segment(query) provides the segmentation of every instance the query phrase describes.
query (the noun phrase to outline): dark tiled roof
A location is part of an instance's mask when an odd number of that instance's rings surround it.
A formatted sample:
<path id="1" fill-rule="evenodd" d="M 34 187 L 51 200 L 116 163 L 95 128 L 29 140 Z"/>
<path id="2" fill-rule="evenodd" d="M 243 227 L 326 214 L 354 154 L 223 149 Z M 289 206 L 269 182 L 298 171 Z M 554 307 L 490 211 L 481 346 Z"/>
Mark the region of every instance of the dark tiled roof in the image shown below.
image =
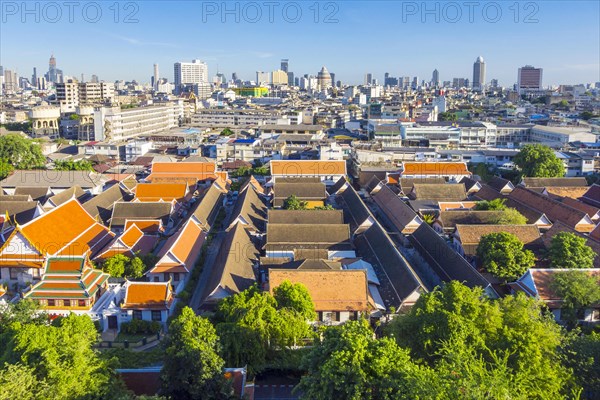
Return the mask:
<path id="1" fill-rule="evenodd" d="M 172 209 L 172 204 L 163 202 L 137 202 L 133 203 L 123 202 L 118 202 L 114 204 L 110 221 L 111 228 L 117 226 L 117 227 L 124 226 L 127 219 L 136 220 L 148 220 L 161 219 L 164 226 L 167 226 Z"/>
<path id="2" fill-rule="evenodd" d="M 343 224 L 343 210 L 268 210 L 268 223 L 283 224 L 315 224 L 319 225 L 326 224 Z"/>
<path id="3" fill-rule="evenodd" d="M 587 182 L 585 177 L 575 177 L 553 178 L 542 178 L 524 177 L 522 180 L 524 185 L 527 187 L 543 187 L 556 186 L 560 187 L 577 186 L 587 186 Z"/>
<path id="4" fill-rule="evenodd" d="M 224 194 L 213 184 L 206 192 L 200 201 L 198 201 L 195 210 L 192 212 L 194 217 L 206 232 L 209 230 L 214 222 L 219 210 L 222 205 Z"/>
<path id="5" fill-rule="evenodd" d="M 263 201 L 255 190 L 252 185 L 247 185 L 245 189 L 240 192 L 238 199 L 232 213 L 232 220 L 238 217 L 243 218 L 250 226 L 254 231 L 262 231 L 264 230 L 267 213 L 267 207 Z"/>
<path id="6" fill-rule="evenodd" d="M 381 189 L 372 195 L 375 202 L 379 208 L 385 215 L 388 221 L 400 232 L 405 232 L 406 227 L 413 222 L 414 222 L 417 215 L 402 199 L 392 192 L 393 191 L 384 185 Z"/>
<path id="7" fill-rule="evenodd" d="M 113 208 L 115 203 L 123 201 L 129 201 L 133 196 L 117 184 L 116 184 L 98 195 L 83 203 L 83 207 L 93 218 L 100 218 L 105 225 L 107 225 L 111 217 Z"/>
<path id="8" fill-rule="evenodd" d="M 581 200 L 588 204 L 589 204 L 596 207 L 600 207 L 600 185 L 596 184 L 593 184 L 589 189 L 581 198 Z"/>
<path id="9" fill-rule="evenodd" d="M 427 200 L 450 201 L 458 201 L 465 200 L 467 197 L 464 184 L 460 183 L 454 184 L 445 183 L 447 184 L 414 184 L 411 194 L 417 200 Z"/>

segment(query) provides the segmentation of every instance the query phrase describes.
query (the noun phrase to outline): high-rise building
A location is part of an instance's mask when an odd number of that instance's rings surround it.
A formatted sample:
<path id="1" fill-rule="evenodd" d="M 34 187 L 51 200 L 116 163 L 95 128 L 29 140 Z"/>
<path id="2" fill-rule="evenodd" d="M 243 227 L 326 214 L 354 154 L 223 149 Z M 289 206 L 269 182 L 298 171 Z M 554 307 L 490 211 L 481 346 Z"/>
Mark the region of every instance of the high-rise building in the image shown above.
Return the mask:
<path id="1" fill-rule="evenodd" d="M 318 90 L 325 90 L 331 87 L 332 87 L 332 78 L 326 67 L 323 66 L 321 70 L 319 72 L 317 76 L 317 86 Z"/>
<path id="2" fill-rule="evenodd" d="M 153 69 L 152 86 L 154 90 L 157 90 L 159 82 L 159 68 L 158 64 L 153 64 Z"/>
<path id="3" fill-rule="evenodd" d="M 232 80 L 234 83 L 238 81 L 238 76 L 236 72 L 233 72 L 232 75 Z"/>
<path id="4" fill-rule="evenodd" d="M 417 89 L 419 85 L 419 80 L 418 76 L 414 76 L 412 81 L 411 88 L 413 89 Z"/>
<path id="5" fill-rule="evenodd" d="M 366 75 L 365 73 L 365 80 L 364 84 L 367 85 L 371 85 L 372 83 L 373 78 L 371 73 L 367 73 Z"/>
<path id="6" fill-rule="evenodd" d="M 17 92 L 19 88 L 19 81 L 17 73 L 11 70 L 6 69 L 5 71 L 4 69 L 4 90 L 7 92 Z"/>
<path id="7" fill-rule="evenodd" d="M 33 72 L 31 82 L 32 85 L 35 86 L 37 85 L 37 68 L 35 67 L 33 67 Z"/>
<path id="8" fill-rule="evenodd" d="M 289 72 L 289 59 L 282 59 L 281 62 L 281 67 L 280 69 L 285 72 Z"/>
<path id="9" fill-rule="evenodd" d="M 434 69 L 433 73 L 432 74 L 432 80 L 431 82 L 434 87 L 438 87 L 440 83 L 439 77 L 439 73 L 437 69 Z"/>
<path id="10" fill-rule="evenodd" d="M 271 83 L 271 77 L 269 72 L 257 71 L 256 74 L 256 84 L 259 85 L 267 85 Z"/>
<path id="11" fill-rule="evenodd" d="M 294 86 L 295 84 L 295 82 L 294 73 L 290 71 L 287 72 L 288 80 L 288 85 L 290 86 Z"/>
<path id="12" fill-rule="evenodd" d="M 52 54 L 49 60 L 49 69 L 46 75 L 45 76 L 47 81 L 51 83 L 62 83 L 63 81 L 63 75 L 62 70 L 58 69 L 57 66 L 56 60 L 53 54 Z"/>
<path id="13" fill-rule="evenodd" d="M 207 64 L 198 59 L 194 59 L 191 63 L 183 62 L 178 62 L 174 64 L 175 90 L 177 94 L 181 93 L 186 85 L 200 85 L 209 83 L 208 76 L 208 71 Z"/>
<path id="14" fill-rule="evenodd" d="M 474 90 L 482 91 L 485 86 L 485 81 L 486 65 L 481 55 L 476 60 L 473 66 L 473 77 L 472 86 Z"/>
<path id="15" fill-rule="evenodd" d="M 271 83 L 274 85 L 287 85 L 288 83 L 288 73 L 282 70 L 276 70 L 271 73 Z"/>
<path id="16" fill-rule="evenodd" d="M 99 83 L 99 79 L 97 75 L 93 74 L 91 77 L 91 78 L 90 82 L 93 83 Z"/>
<path id="17" fill-rule="evenodd" d="M 517 86 L 519 93 L 523 91 L 532 90 L 538 90 L 542 89 L 542 82 L 543 68 L 536 68 L 530 65 L 527 65 L 518 69 L 518 79 Z"/>
<path id="18" fill-rule="evenodd" d="M 491 87 L 494 88 L 498 88 L 499 86 L 498 80 L 496 79 L 491 79 L 490 84 Z"/>

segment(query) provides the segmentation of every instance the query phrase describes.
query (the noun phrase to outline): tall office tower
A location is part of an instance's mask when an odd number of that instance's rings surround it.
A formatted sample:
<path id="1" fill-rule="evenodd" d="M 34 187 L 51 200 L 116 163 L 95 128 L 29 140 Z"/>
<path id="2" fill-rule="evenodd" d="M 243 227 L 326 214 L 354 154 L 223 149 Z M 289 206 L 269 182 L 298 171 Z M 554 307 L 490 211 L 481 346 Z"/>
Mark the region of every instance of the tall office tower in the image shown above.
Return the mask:
<path id="1" fill-rule="evenodd" d="M 472 84 L 473 90 L 483 91 L 485 84 L 485 80 L 486 66 L 483 59 L 480 55 L 476 60 L 473 66 L 473 80 Z"/>
<path id="2" fill-rule="evenodd" d="M 517 87 L 520 94 L 522 91 L 533 90 L 538 90 L 542 89 L 542 84 L 543 68 L 536 68 L 530 65 L 527 65 L 518 69 L 518 78 Z"/>
<path id="3" fill-rule="evenodd" d="M 6 92 L 17 92 L 19 88 L 19 81 L 17 73 L 11 70 L 6 69 L 5 71 L 4 69 L 4 88 Z"/>
<path id="4" fill-rule="evenodd" d="M 418 76 L 414 76 L 412 81 L 411 88 L 413 89 L 417 89 L 419 85 L 419 80 Z"/>
<path id="5" fill-rule="evenodd" d="M 331 72 L 330 73 L 331 81 L 331 85 L 334 86 L 335 86 L 336 81 L 335 78 L 335 73 Z"/>
<path id="6" fill-rule="evenodd" d="M 408 76 L 404 76 L 406 77 L 402 77 L 402 87 L 403 89 L 407 89 L 410 85 L 410 77 Z"/>
<path id="7" fill-rule="evenodd" d="M 62 70 L 58 69 L 57 66 L 56 60 L 53 54 L 52 54 L 49 60 L 49 69 L 45 77 L 48 82 L 53 83 L 62 83 L 63 81 L 63 75 Z"/>
<path id="8" fill-rule="evenodd" d="M 365 73 L 365 80 L 364 84 L 367 85 L 371 85 L 372 83 L 372 75 L 371 73 L 367 73 L 366 75 Z"/>
<path id="9" fill-rule="evenodd" d="M 438 87 L 440 83 L 439 76 L 439 71 L 436 69 L 435 68 L 432 74 L 432 84 L 434 87 Z"/>
<path id="10" fill-rule="evenodd" d="M 35 67 L 33 67 L 33 71 L 31 83 L 34 86 L 38 85 L 37 84 L 37 68 Z"/>
<path id="11" fill-rule="evenodd" d="M 185 86 L 202 85 L 209 84 L 207 64 L 198 59 L 194 59 L 191 63 L 183 62 L 178 62 L 174 64 L 174 68 L 175 88 L 176 94 L 180 94 Z"/>
<path id="12" fill-rule="evenodd" d="M 236 72 L 233 72 L 232 75 L 232 81 L 234 82 L 238 81 L 238 77 Z"/>
<path id="13" fill-rule="evenodd" d="M 154 71 L 152 85 L 154 90 L 157 90 L 159 82 L 159 68 L 158 64 L 153 64 L 153 73 Z"/>
<path id="14" fill-rule="evenodd" d="M 290 86 L 294 86 L 295 83 L 294 74 L 293 72 L 287 72 L 288 80 L 288 85 Z"/>
<path id="15" fill-rule="evenodd" d="M 269 72 L 257 71 L 256 74 L 256 84 L 260 86 L 261 85 L 267 85 L 271 83 L 271 77 Z"/>
<path id="16" fill-rule="evenodd" d="M 317 86 L 318 90 L 324 90 L 330 88 L 332 85 L 332 78 L 326 67 L 323 66 L 321 70 L 319 72 L 317 76 Z"/>
<path id="17" fill-rule="evenodd" d="M 285 72 L 289 72 L 289 59 L 282 59 L 281 61 L 281 65 L 280 69 Z"/>
<path id="18" fill-rule="evenodd" d="M 274 85 L 286 85 L 288 82 L 288 76 L 286 72 L 282 70 L 276 70 L 271 73 L 271 83 Z"/>

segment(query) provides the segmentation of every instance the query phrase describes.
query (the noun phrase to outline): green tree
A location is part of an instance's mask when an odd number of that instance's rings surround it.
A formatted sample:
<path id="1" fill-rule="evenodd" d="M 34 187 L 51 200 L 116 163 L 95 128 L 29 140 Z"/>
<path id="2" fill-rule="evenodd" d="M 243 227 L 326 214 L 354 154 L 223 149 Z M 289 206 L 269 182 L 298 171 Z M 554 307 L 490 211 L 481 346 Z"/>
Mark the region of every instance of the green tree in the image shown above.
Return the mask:
<path id="1" fill-rule="evenodd" d="M 513 280 L 519 277 L 529 269 L 535 265 L 535 256 L 531 251 L 523 249 L 523 244 L 515 235 L 505 232 L 500 232 L 483 235 L 477 248 L 477 256 L 481 261 L 484 268 L 489 272 L 505 280 Z"/>
<path id="2" fill-rule="evenodd" d="M 600 393 L 600 333 L 593 333 L 589 335 L 573 335 L 563 348 L 565 365 L 569 368 L 573 368 L 573 375 L 580 386 L 596 395 Z"/>
<path id="3" fill-rule="evenodd" d="M 579 270 L 572 270 L 555 274 L 553 281 L 551 283 L 551 288 L 563 301 L 561 309 L 561 319 L 565 320 L 571 328 L 576 325 L 581 312 L 586 308 L 593 304 L 600 302 L 600 280 L 597 276 L 588 274 L 587 272 Z"/>
<path id="4" fill-rule="evenodd" d="M 164 394 L 176 399 L 219 399 L 228 398 L 231 394 L 223 376 L 224 360 L 218 355 L 219 347 L 219 339 L 213 326 L 207 319 L 197 316 L 191 308 L 185 306 L 179 316 L 172 321 L 169 327 L 169 335 L 166 342 L 166 351 L 165 360 L 161 374 L 163 384 Z"/>
<path id="5" fill-rule="evenodd" d="M 305 201 L 299 200 L 296 195 L 290 195 L 284 202 L 283 208 L 285 209 L 292 210 L 306 210 L 307 208 L 307 202 Z"/>
<path id="6" fill-rule="evenodd" d="M 591 112 L 588 111 L 584 111 L 579 114 L 579 118 L 580 118 L 587 121 L 588 120 L 592 118 L 598 117 L 596 115 Z"/>
<path id="7" fill-rule="evenodd" d="M 135 279 L 142 277 L 144 273 L 146 268 L 143 261 L 140 257 L 135 257 L 130 259 L 128 263 L 125 265 L 124 276 Z"/>
<path id="8" fill-rule="evenodd" d="M 259 165 L 261 166 L 257 166 L 252 169 L 252 174 L 254 175 L 265 176 L 270 174 L 269 166 L 267 165 Z"/>
<path id="9" fill-rule="evenodd" d="M 109 274 L 113 277 L 123 277 L 126 267 L 129 262 L 129 258 L 127 256 L 120 254 L 116 254 L 105 261 L 103 265 L 103 271 Z"/>
<path id="10" fill-rule="evenodd" d="M 61 171 L 92 171 L 94 170 L 91 162 L 84 160 L 72 161 L 74 160 L 58 160 L 54 163 L 55 165 L 55 169 Z"/>
<path id="11" fill-rule="evenodd" d="M 307 289 L 302 283 L 292 283 L 288 281 L 284 281 L 277 287 L 273 289 L 275 299 L 277 303 L 277 308 L 287 308 L 298 312 L 305 320 L 312 321 L 316 320 L 316 315 L 313 302 Z"/>
<path id="12" fill-rule="evenodd" d="M 100 358 L 92 347 L 97 341 L 97 331 L 92 321 L 87 315 L 81 316 L 71 314 L 52 325 L 27 323 L 23 324 L 17 322 L 12 330 L 13 334 L 8 344 L 0 349 L 0 365 L 11 370 L 10 383 L 20 382 L 25 388 L 33 390 L 33 398 L 81 399 L 104 398 L 113 398 L 114 381 L 108 365 Z M 6 383 L 3 378 L 0 393 L 5 392 Z M 33 376 L 36 383 L 32 389 L 28 384 Z"/>
<path id="13" fill-rule="evenodd" d="M 323 341 L 314 346 L 305 359 L 304 366 L 307 370 L 307 374 L 303 376 L 297 390 L 302 393 L 302 398 L 319 400 L 336 399 L 379 399 L 384 400 L 416 398 L 435 398 L 434 374 L 429 368 L 416 365 L 411 361 L 408 351 L 401 348 L 392 340 L 388 338 L 377 340 L 365 319 L 325 329 Z"/>
<path id="14" fill-rule="evenodd" d="M 232 174 L 233 177 L 243 177 L 247 176 L 251 174 L 252 170 L 251 168 L 242 166 L 235 170 Z"/>
<path id="15" fill-rule="evenodd" d="M 438 121 L 457 121 L 458 119 L 457 115 L 455 113 L 447 112 L 443 112 L 438 114 Z"/>
<path id="16" fill-rule="evenodd" d="M 1 180 L 7 177 L 14 169 L 14 168 L 11 163 L 10 163 L 6 160 L 0 159 L 0 180 Z"/>
<path id="17" fill-rule="evenodd" d="M 536 300 L 521 293 L 498 300 L 488 299 L 481 288 L 471 289 L 458 282 L 453 281 L 432 292 L 421 295 L 417 302 L 409 312 L 394 319 L 386 329 L 388 335 L 393 334 L 399 345 L 409 348 L 416 362 L 422 361 L 434 369 L 442 382 L 432 381 L 440 398 L 480 398 L 503 399 L 509 398 L 530 399 L 565 398 L 572 387 L 571 374 L 561 363 L 559 350 L 564 338 L 562 330 L 549 313 L 543 312 L 542 305 Z"/>
<path id="18" fill-rule="evenodd" d="M 234 132 L 229 128 L 224 128 L 220 133 L 221 136 L 230 136 L 234 134 Z"/>
<path id="19" fill-rule="evenodd" d="M 17 134 L 7 134 L 9 135 L 0 136 L 0 160 L 1 160 L 10 164 L 16 169 L 29 169 L 44 168 L 46 163 L 45 157 L 42 153 L 40 146 L 31 140 L 24 138 Z"/>
<path id="20" fill-rule="evenodd" d="M 591 247 L 586 245 L 586 239 L 570 232 L 561 232 L 552 237 L 548 255 L 553 268 L 566 268 L 570 269 L 585 268 L 592 268 L 594 259 L 597 256 Z"/>
<path id="21" fill-rule="evenodd" d="M 529 144 L 524 146 L 514 158 L 514 162 L 521 170 L 524 176 L 529 177 L 560 177 L 564 176 L 564 166 L 561 160 L 557 157 L 552 149 L 547 146 L 539 144 Z"/>
<path id="22" fill-rule="evenodd" d="M 505 208 L 493 222 L 494 224 L 503 225 L 522 225 L 527 224 L 527 218 L 520 213 L 520 212 L 513 208 Z"/>
<path id="23" fill-rule="evenodd" d="M 474 210 L 482 211 L 493 210 L 504 210 L 507 208 L 505 204 L 506 200 L 507 199 L 500 198 L 499 198 L 488 201 L 486 200 L 477 202 L 474 208 Z"/>

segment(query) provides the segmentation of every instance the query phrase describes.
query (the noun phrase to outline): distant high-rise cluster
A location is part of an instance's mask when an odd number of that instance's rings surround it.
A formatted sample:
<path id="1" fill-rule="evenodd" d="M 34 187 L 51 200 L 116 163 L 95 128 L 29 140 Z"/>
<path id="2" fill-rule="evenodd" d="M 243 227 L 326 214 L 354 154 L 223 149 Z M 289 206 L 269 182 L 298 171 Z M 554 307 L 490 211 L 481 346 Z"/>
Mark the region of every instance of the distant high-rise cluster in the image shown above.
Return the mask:
<path id="1" fill-rule="evenodd" d="M 57 68 L 56 58 L 55 58 L 53 54 L 52 54 L 49 60 L 49 69 L 45 76 L 47 82 L 54 83 L 62 83 L 63 81 L 63 71 Z"/>

